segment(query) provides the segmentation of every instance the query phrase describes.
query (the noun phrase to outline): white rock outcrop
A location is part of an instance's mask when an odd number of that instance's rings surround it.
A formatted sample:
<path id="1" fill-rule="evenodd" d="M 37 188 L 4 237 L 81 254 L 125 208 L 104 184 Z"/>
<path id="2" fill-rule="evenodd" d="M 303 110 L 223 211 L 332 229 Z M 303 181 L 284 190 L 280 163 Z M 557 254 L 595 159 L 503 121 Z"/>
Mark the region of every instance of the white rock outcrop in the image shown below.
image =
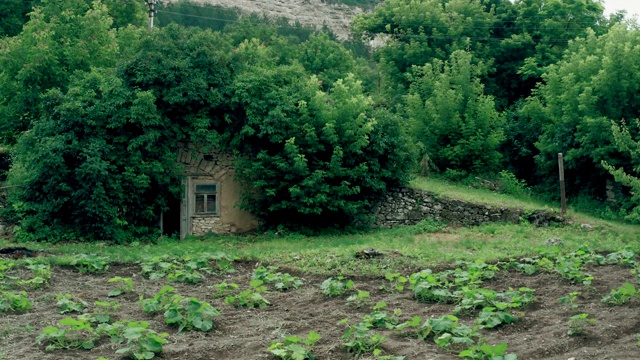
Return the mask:
<path id="1" fill-rule="evenodd" d="M 298 22 L 304 25 L 312 25 L 319 29 L 325 25 L 340 39 L 347 39 L 350 33 L 349 26 L 352 19 L 358 14 L 364 12 L 363 8 L 341 4 L 331 4 L 318 0 L 194 0 L 194 2 L 199 2 L 205 4 L 219 5 L 228 8 L 237 8 L 246 13 L 254 13 L 266 16 L 270 18 L 287 18 L 292 24 Z"/>

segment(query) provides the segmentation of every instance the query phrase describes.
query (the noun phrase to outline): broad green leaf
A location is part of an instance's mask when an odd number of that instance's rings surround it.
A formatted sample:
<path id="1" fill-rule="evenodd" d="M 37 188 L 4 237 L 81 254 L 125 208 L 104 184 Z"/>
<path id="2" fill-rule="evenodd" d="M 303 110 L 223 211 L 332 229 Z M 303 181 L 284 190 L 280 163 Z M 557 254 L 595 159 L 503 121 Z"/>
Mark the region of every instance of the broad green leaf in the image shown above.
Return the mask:
<path id="1" fill-rule="evenodd" d="M 117 288 L 114 289 L 113 289 L 108 293 L 108 297 L 115 297 L 120 295 L 124 293 L 123 292 L 121 289 Z"/>

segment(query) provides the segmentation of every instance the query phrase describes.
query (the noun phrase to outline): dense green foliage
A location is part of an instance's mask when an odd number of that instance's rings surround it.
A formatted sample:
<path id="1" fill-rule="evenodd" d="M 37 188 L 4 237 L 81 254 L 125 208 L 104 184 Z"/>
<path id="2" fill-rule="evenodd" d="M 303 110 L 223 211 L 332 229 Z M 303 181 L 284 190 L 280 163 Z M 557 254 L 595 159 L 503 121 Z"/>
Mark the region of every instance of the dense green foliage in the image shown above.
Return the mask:
<path id="1" fill-rule="evenodd" d="M 240 121 L 230 109 L 231 83 L 233 76 L 232 44 L 220 34 L 195 28 L 189 29 L 171 25 L 142 38 L 136 46 L 137 52 L 130 58 L 119 63 L 119 74 L 129 86 L 151 92 L 156 97 L 155 105 L 163 118 L 164 126 L 173 133 L 174 146 L 180 141 L 191 141 L 212 146 L 222 146 L 230 141 L 233 130 L 226 131 L 225 127 L 237 129 Z"/>
<path id="2" fill-rule="evenodd" d="M 619 125 L 612 121 L 612 128 L 614 139 L 614 143 L 616 148 L 625 154 L 631 157 L 633 165 L 633 173 L 636 176 L 630 174 L 622 168 L 617 168 L 603 159 L 602 165 L 614 176 L 615 180 L 631 188 L 632 198 L 632 203 L 633 207 L 626 216 L 626 218 L 636 223 L 640 223 L 640 206 L 636 205 L 640 202 L 640 179 L 637 175 L 640 171 L 640 140 L 637 140 L 637 136 L 632 136 L 628 127 L 626 127 L 624 122 Z M 640 126 L 639 120 L 636 119 L 634 128 L 637 130 Z"/>
<path id="3" fill-rule="evenodd" d="M 39 118 L 41 109 L 40 98 L 46 91 L 53 88 L 66 89 L 72 72 L 87 72 L 92 67 L 105 67 L 114 66 L 118 55 L 118 47 L 114 30 L 110 30 L 112 22 L 106 7 L 98 2 L 89 7 L 84 0 L 65 0 L 65 2 L 45 1 L 44 7 L 36 9 L 31 15 L 31 20 L 26 23 L 22 32 L 15 37 L 6 39 L 0 48 L 0 116 L 3 120 L 0 124 L 0 136 L 6 143 L 12 143 L 23 132 L 31 127 L 31 121 Z"/>
<path id="4" fill-rule="evenodd" d="M 406 98 L 406 108 L 409 118 L 416 123 L 413 133 L 424 145 L 425 151 L 433 163 L 439 168 L 475 173 L 499 172 L 500 159 L 499 146 L 503 140 L 502 119 L 496 109 L 492 98 L 483 94 L 483 87 L 477 77 L 478 67 L 471 63 L 472 57 L 470 53 L 463 51 L 455 51 L 446 63 L 437 59 L 421 68 L 414 68 L 409 92 Z"/>
<path id="5" fill-rule="evenodd" d="M 146 234 L 163 205 L 163 193 L 170 189 L 175 162 L 165 128 L 154 103 L 155 99 L 152 93 L 128 88 L 109 70 L 96 69 L 84 75 L 73 78 L 66 93 L 56 89 L 48 92 L 42 99 L 45 116 L 33 123 L 32 130 L 22 136 L 16 147 L 18 168 L 13 173 L 23 185 L 17 204 L 22 220 L 22 230 L 34 234 L 36 239 L 59 238 L 90 238 L 124 240 L 127 233 Z"/>
<path id="6" fill-rule="evenodd" d="M 257 190 L 255 194 L 247 193 L 244 199 L 247 208 L 269 222 L 310 227 L 325 227 L 329 225 L 347 225 L 364 212 L 371 201 L 384 192 L 387 186 L 401 183 L 407 180 L 410 154 L 396 120 L 383 110 L 374 111 L 370 99 L 363 94 L 361 85 L 351 76 L 337 81 L 329 92 L 319 92 L 317 78 L 301 79 L 302 69 L 293 67 L 275 70 L 265 69 L 238 76 L 235 100 L 241 104 L 247 112 L 247 123 L 241 133 L 242 140 L 248 150 L 249 157 L 239 159 L 236 170 L 246 185 Z"/>
<path id="7" fill-rule="evenodd" d="M 526 119 L 536 125 L 538 129 L 536 146 L 540 152 L 536 159 L 540 172 L 552 172 L 557 165 L 557 153 L 565 153 L 566 179 L 577 189 L 584 191 L 596 191 L 603 188 L 610 176 L 600 163 L 605 160 L 609 165 L 630 170 L 635 166 L 630 157 L 619 151 L 613 140 L 612 121 L 620 126 L 625 120 L 636 119 L 640 111 L 638 97 L 640 82 L 638 75 L 638 61 L 640 57 L 640 32 L 627 30 L 623 25 L 614 28 L 606 35 L 598 36 L 594 33 L 573 43 L 562 60 L 548 68 L 544 76 L 545 84 L 541 86 L 536 97 L 532 98 L 522 111 Z M 629 122 L 631 134 L 637 134 L 636 122 Z"/>
<path id="8" fill-rule="evenodd" d="M 357 34 L 366 37 L 383 36 L 386 45 L 373 50 L 380 76 L 379 96 L 412 119 L 414 141 L 424 144 L 425 158 L 433 162 L 429 169 L 454 169 L 459 178 L 461 171 L 493 177 L 500 167 L 508 169 L 546 194 L 556 193 L 557 152 L 565 153 L 570 195 L 587 193 L 600 199 L 604 198 L 606 181 L 613 178 L 599 163 L 603 160 L 629 171 L 634 164 L 613 145 L 609 122 L 637 118 L 633 103 L 636 54 L 636 24 L 614 27 L 623 20 L 623 14 L 615 13 L 605 18 L 602 3 L 592 0 L 519 0 L 512 2 L 505 0 L 446 1 L 424 0 L 389 0 L 377 7 L 373 13 L 358 15 L 352 24 Z M 462 50 L 468 53 L 468 83 L 472 83 L 478 101 L 468 102 L 470 92 L 447 76 L 453 54 Z M 471 125 L 491 124 L 492 133 L 467 128 Z M 624 199 L 624 188 L 618 192 L 618 201 Z M 467 103 L 483 111 L 465 109 Z"/>
<path id="9" fill-rule="evenodd" d="M 28 14 L 33 9 L 31 8 L 41 2 L 38 0 L 5 0 L 0 3 L 0 14 L 3 14 L 0 18 L 0 38 L 6 36 L 14 36 L 20 33 L 23 25 L 28 19 Z"/>
<path id="10" fill-rule="evenodd" d="M 564 153 L 569 194 L 604 199 L 607 184 L 615 180 L 633 188 L 637 169 L 638 99 L 639 30 L 634 22 L 623 23 L 623 13 L 604 17 L 602 4 L 595 0 L 388 0 L 353 19 L 354 39 L 341 43 L 330 32 L 254 15 L 241 17 L 239 11 L 182 1 L 159 5 L 156 28 L 150 33 L 146 30 L 145 6 L 142 1 L 34 0 L 1 4 L 10 14 L 0 25 L 0 145 L 10 148 L 13 163 L 7 182 L 21 187 L 12 193 L 8 214 L 21 223 L 21 236 L 44 240 L 68 238 L 126 240 L 133 236 L 153 233 L 158 215 L 177 194 L 181 169 L 172 159 L 179 143 L 196 143 L 204 150 L 217 147 L 237 156 L 236 177 L 245 187 L 241 206 L 262 218 L 267 226 L 312 229 L 366 224 L 367 209 L 391 186 L 405 184 L 416 168 L 454 178 L 481 176 L 522 187 L 529 183 L 546 194 L 555 193 L 557 152 Z M 632 213 L 640 198 L 626 196 L 628 187 L 619 187 L 614 208 L 622 214 Z M 374 38 L 383 45 L 366 49 L 360 40 Z"/>
<path id="11" fill-rule="evenodd" d="M 158 215 L 178 190 L 180 168 L 174 155 L 179 143 L 192 142 L 205 148 L 218 147 L 238 155 L 237 176 L 247 189 L 241 205 L 266 220 L 266 224 L 315 229 L 331 226 L 351 226 L 355 220 L 364 221 L 367 207 L 390 186 L 407 182 L 412 154 L 407 134 L 400 126 L 400 118 L 382 108 L 376 108 L 354 74 L 367 72 L 357 64 L 351 52 L 325 34 L 298 33 L 281 36 L 273 25 L 236 21 L 224 32 L 187 28 L 173 24 L 147 34 L 143 29 L 114 27 L 107 6 L 96 1 L 89 9 L 83 1 L 77 0 L 77 15 L 59 16 L 57 4 L 36 11 L 19 36 L 10 39 L 1 60 L 8 65 L 1 75 L 9 80 L 5 86 L 4 119 L 23 119 L 19 122 L 3 121 L 6 143 L 17 141 L 13 148 L 14 162 L 9 181 L 20 186 L 20 191 L 13 192 L 11 214 L 20 224 L 20 237 L 51 241 L 69 238 L 85 240 L 108 239 L 123 242 L 133 237 L 154 233 Z M 87 56 L 80 50 L 51 52 L 38 45 L 46 41 L 51 47 L 58 41 L 70 41 L 79 47 L 96 46 L 94 56 Z M 22 71 L 39 57 L 50 57 L 36 63 L 43 67 L 33 74 L 39 79 L 23 79 Z M 41 85 L 19 98 L 27 82 Z M 14 56 L 20 52 L 30 52 L 28 57 Z M 126 21 L 136 24 L 135 16 Z"/>

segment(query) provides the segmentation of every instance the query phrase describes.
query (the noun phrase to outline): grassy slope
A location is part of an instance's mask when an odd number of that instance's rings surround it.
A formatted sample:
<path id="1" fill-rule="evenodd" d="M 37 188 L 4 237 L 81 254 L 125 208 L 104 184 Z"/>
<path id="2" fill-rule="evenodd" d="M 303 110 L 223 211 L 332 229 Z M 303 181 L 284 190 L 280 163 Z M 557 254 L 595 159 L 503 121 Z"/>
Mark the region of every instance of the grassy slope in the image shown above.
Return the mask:
<path id="1" fill-rule="evenodd" d="M 421 177 L 417 177 L 411 182 L 410 187 L 421 190 L 425 190 L 436 193 L 442 196 L 471 202 L 497 206 L 501 206 L 524 209 L 525 210 L 535 210 L 551 208 L 559 209 L 559 204 L 548 204 L 529 198 L 517 198 L 504 194 L 497 193 L 486 189 L 477 189 L 472 187 L 449 182 L 439 179 Z"/>
<path id="2" fill-rule="evenodd" d="M 224 251 L 243 259 L 283 266 L 294 270 L 322 274 L 343 274 L 380 275 L 390 271 L 413 270 L 459 260 L 482 259 L 488 261 L 530 255 L 550 237 L 561 238 L 564 242 L 566 250 L 573 250 L 585 243 L 595 250 L 614 251 L 629 246 L 640 253 L 640 226 L 608 222 L 577 214 L 571 214 L 575 224 L 565 227 L 537 228 L 527 224 L 491 224 L 478 227 L 452 229 L 429 223 L 416 226 L 374 231 L 364 234 L 307 237 L 298 235 L 281 236 L 267 235 L 245 237 L 231 236 L 216 236 L 201 238 L 191 238 L 181 242 L 170 239 L 162 239 L 156 244 L 134 244 L 127 246 L 109 246 L 105 244 L 13 244 L 0 239 L 0 247 L 11 246 L 26 246 L 30 248 L 45 250 L 58 255 L 52 258 L 53 263 L 66 264 L 74 253 L 96 253 L 109 256 L 116 262 L 135 262 L 148 255 L 167 254 L 177 256 L 190 253 Z M 553 206 L 520 200 L 482 190 L 462 187 L 439 181 L 419 179 L 412 184 L 418 188 L 427 188 L 442 195 L 496 205 L 518 207 L 528 209 L 552 208 Z M 359 260 L 354 258 L 355 253 L 367 247 L 372 247 L 386 254 L 381 259 Z M 590 223 L 592 228 L 583 228 L 581 223 Z"/>

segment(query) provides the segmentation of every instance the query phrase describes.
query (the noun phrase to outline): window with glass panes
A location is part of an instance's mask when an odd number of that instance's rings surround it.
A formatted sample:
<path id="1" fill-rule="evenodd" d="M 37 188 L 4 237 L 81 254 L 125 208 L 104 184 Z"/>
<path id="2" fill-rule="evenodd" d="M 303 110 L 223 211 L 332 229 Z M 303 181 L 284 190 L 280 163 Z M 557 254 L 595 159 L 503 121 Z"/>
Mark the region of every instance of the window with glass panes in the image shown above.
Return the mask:
<path id="1" fill-rule="evenodd" d="M 195 213 L 217 213 L 217 184 L 207 183 L 209 184 L 195 184 Z"/>

